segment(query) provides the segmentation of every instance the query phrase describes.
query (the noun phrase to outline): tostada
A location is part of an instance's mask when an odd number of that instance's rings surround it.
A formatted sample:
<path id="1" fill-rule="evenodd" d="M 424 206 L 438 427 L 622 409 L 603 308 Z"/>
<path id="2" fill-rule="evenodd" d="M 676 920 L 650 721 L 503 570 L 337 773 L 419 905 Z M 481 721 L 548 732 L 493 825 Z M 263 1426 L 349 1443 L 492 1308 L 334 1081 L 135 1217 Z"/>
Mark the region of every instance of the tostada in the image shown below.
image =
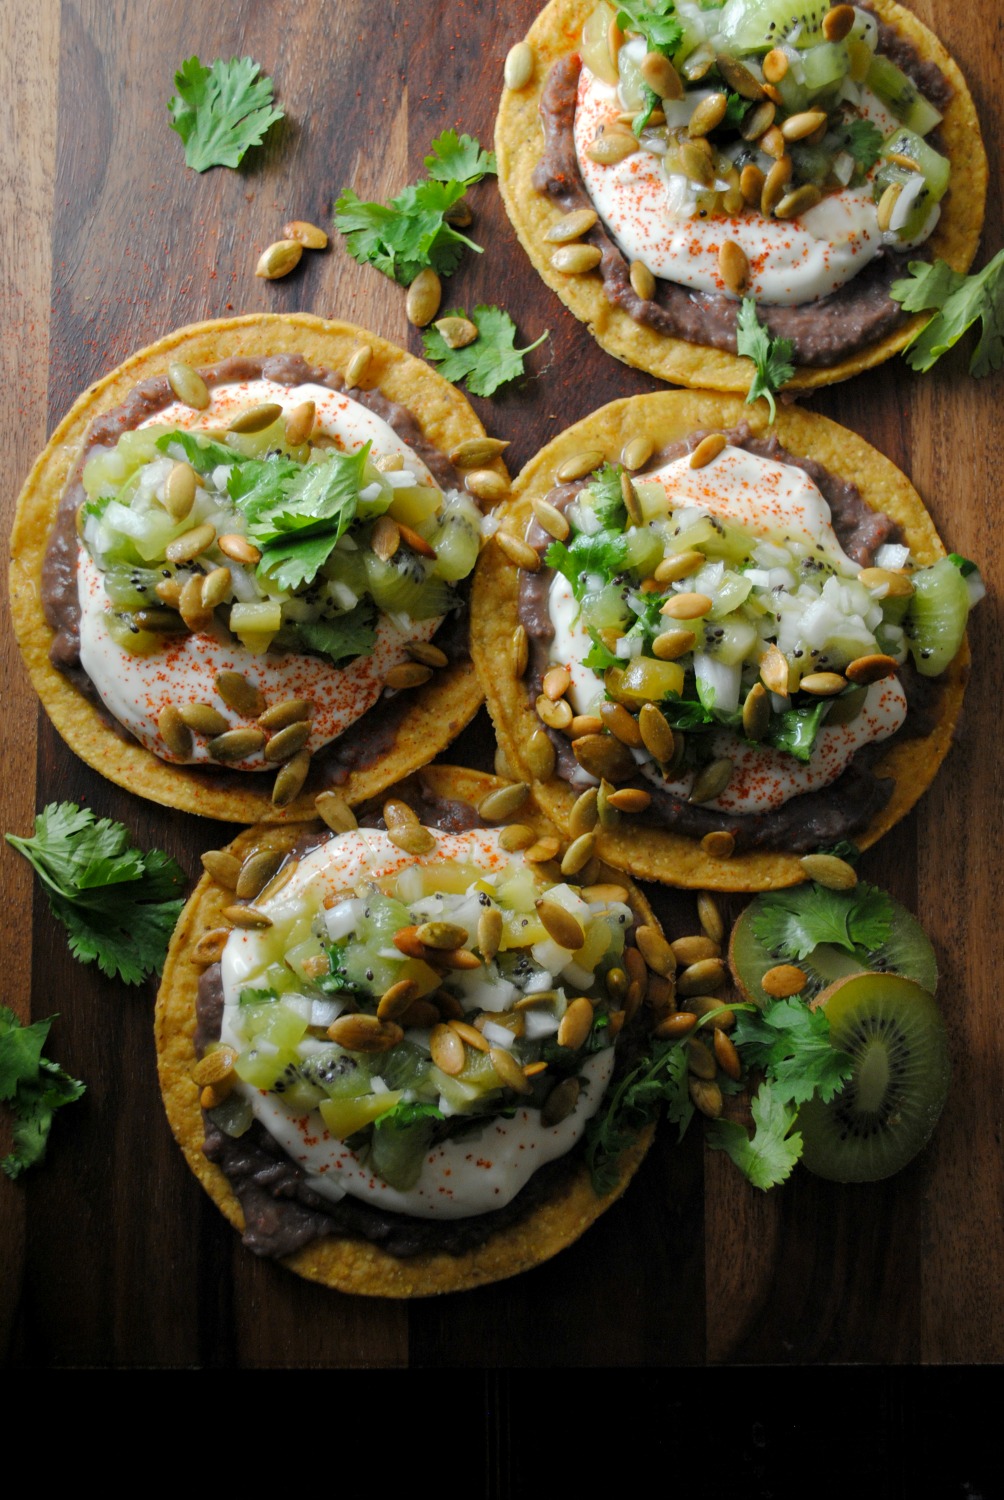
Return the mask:
<path id="1" fill-rule="evenodd" d="M 918 494 L 895 466 L 860 438 L 825 418 L 793 408 L 780 412 L 772 430 L 736 396 L 667 391 L 614 402 L 565 432 L 530 460 L 497 518 L 501 527 L 479 563 L 472 599 L 472 651 L 512 774 L 532 779 L 540 805 L 559 827 L 574 834 L 595 826 L 601 856 L 635 875 L 681 885 L 743 890 L 787 885 L 805 878 L 797 856 L 850 840 L 867 847 L 904 815 L 929 785 L 950 744 L 967 674 L 966 621 L 983 587 L 973 563 L 945 552 Z"/>
<path id="2" fill-rule="evenodd" d="M 428 366 L 374 335 L 344 323 L 299 315 L 245 317 L 190 326 L 143 350 L 83 394 L 56 431 L 21 492 L 12 538 L 11 591 L 15 628 L 36 689 L 57 728 L 74 750 L 109 779 L 168 806 L 235 821 L 311 816 L 316 791 L 337 783 L 352 801 L 371 795 L 437 754 L 475 713 L 481 696 L 467 653 L 465 581 L 477 559 L 482 515 L 453 462 L 502 464 L 465 399 Z"/>
<path id="3" fill-rule="evenodd" d="M 181 916 L 167 959 L 155 1014 L 159 1076 L 170 1125 L 192 1170 L 253 1251 L 344 1292 L 405 1297 L 464 1289 L 527 1270 L 569 1244 L 622 1192 L 645 1152 L 650 1131 L 625 1148 L 595 1192 L 585 1152 L 589 1125 L 652 1020 L 650 989 L 669 982 L 647 974 L 639 943 L 654 963 L 667 947 L 641 894 L 588 859 L 572 858 L 521 788 L 478 773 L 440 765 L 428 768 L 354 816 L 336 792 L 318 802 L 329 826 L 257 827 L 203 858 L 207 872 Z"/>
<path id="4" fill-rule="evenodd" d="M 783 0 L 728 0 L 721 8 L 679 0 L 550 0 L 511 62 L 495 131 L 500 183 L 508 213 L 536 269 L 608 352 L 671 383 L 738 392 L 750 384 L 750 363 L 737 355 L 737 321 L 742 299 L 751 297 L 771 336 L 792 341 L 793 390 L 827 384 L 879 363 L 902 348 L 919 326 L 888 293 L 911 259 L 937 256 L 964 272 L 976 253 L 984 212 L 988 169 L 973 102 L 957 67 L 932 32 L 892 0 L 856 7 L 819 0 L 793 8 Z"/>

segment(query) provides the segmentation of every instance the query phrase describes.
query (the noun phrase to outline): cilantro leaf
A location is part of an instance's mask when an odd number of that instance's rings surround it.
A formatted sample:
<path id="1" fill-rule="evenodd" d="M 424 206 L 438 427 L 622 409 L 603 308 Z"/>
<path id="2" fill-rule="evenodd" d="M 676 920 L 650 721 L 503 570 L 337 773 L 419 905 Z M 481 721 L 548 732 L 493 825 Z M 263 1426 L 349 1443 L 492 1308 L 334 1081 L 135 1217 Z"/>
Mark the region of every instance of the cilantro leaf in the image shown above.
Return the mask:
<path id="1" fill-rule="evenodd" d="M 968 276 L 955 271 L 940 259 L 932 263 L 910 262 L 911 277 L 893 283 L 889 292 L 909 313 L 936 309 L 934 315 L 907 346 L 904 356 L 912 369 L 926 372 L 979 319 L 982 324 L 980 337 L 970 361 L 970 374 L 980 377 L 1000 368 L 1004 360 L 1004 252 L 1002 248 L 982 271 Z"/>
<path id="2" fill-rule="evenodd" d="M 718 723 L 718 718 L 711 708 L 698 701 L 685 699 L 675 692 L 670 692 L 662 701 L 660 708 L 672 728 L 681 731 L 687 731 Z"/>
<path id="3" fill-rule="evenodd" d="M 641 1129 L 653 1120 L 664 1107 L 668 1119 L 678 1126 L 679 1138 L 683 1136 L 695 1110 L 689 1096 L 687 1055 L 680 1041 L 657 1043 L 621 1080 L 615 1089 L 605 1097 L 600 1109 L 590 1120 L 585 1133 L 585 1153 L 595 1191 L 601 1195 L 616 1186 L 619 1156 L 633 1143 Z"/>
<path id="4" fill-rule="evenodd" d="M 523 356 L 534 349 L 548 337 L 547 330 L 532 344 L 521 349 L 515 348 L 516 327 L 509 315 L 499 307 L 480 305 L 469 315 L 458 308 L 445 316 L 469 317 L 478 329 L 478 338 L 463 348 L 450 349 L 437 327 L 427 328 L 423 334 L 425 358 L 435 364 L 440 374 L 452 384 L 465 379 L 468 391 L 477 396 L 490 396 L 501 386 L 524 374 Z"/>
<path id="5" fill-rule="evenodd" d="M 660 104 L 660 96 L 646 84 L 642 83 L 641 87 L 643 102 L 640 112 L 632 119 L 632 131 L 636 136 L 640 136 L 649 123 L 653 112 Z"/>
<path id="6" fill-rule="evenodd" d="M 626 520 L 626 513 L 621 486 L 623 467 L 606 462 L 592 476 L 579 498 L 590 506 L 606 529 L 623 530 Z"/>
<path id="7" fill-rule="evenodd" d="M 213 166 L 237 167 L 250 146 L 259 144 L 270 126 L 283 117 L 283 110 L 273 106 L 273 86 L 270 77 L 259 77 L 260 65 L 248 57 L 227 62 L 218 58 L 208 69 L 194 56 L 183 63 L 174 80 L 177 93 L 170 101 L 171 126 L 184 141 L 186 165 L 201 173 Z"/>
<path id="8" fill-rule="evenodd" d="M 494 153 L 482 151 L 477 140 L 449 129 L 432 142 L 432 153 L 424 160 L 429 176 L 405 188 L 387 204 L 361 201 L 352 189 L 343 189 L 335 205 L 334 227 L 345 237 L 347 252 L 361 264 L 370 264 L 402 285 L 409 285 L 422 270 L 431 266 L 440 275 L 453 274 L 466 247 L 482 254 L 482 248 L 447 221 L 448 212 L 463 198 L 468 187 L 496 169 Z"/>
<path id="9" fill-rule="evenodd" d="M 583 665 L 600 674 L 604 673 L 611 668 L 623 668 L 625 664 L 624 660 L 608 649 L 594 629 L 589 628 L 589 633 L 593 644 L 583 660 Z"/>
<path id="10" fill-rule="evenodd" d="M 725 1151 L 753 1185 L 765 1190 L 786 1180 L 801 1154 L 802 1138 L 793 1128 L 797 1119 L 797 1107 L 784 1101 L 776 1091 L 764 1082 L 752 1101 L 751 1108 L 755 1127 L 752 1139 L 740 1123 L 720 1119 L 709 1122 L 705 1137 L 708 1145 L 714 1149 Z"/>
<path id="11" fill-rule="evenodd" d="M 240 456 L 237 452 L 200 434 L 178 430 L 162 434 L 156 441 L 156 447 L 165 454 L 177 447 L 191 466 L 198 474 L 206 475 L 221 465 L 229 466 L 240 462 Z"/>
<path id="12" fill-rule="evenodd" d="M 793 351 L 792 340 L 782 338 L 774 339 L 757 318 L 755 298 L 745 297 L 737 319 L 737 351 L 740 356 L 748 357 L 754 361 L 755 370 L 746 399 L 747 404 L 753 404 L 761 396 L 765 397 L 769 406 L 771 424 L 776 420 L 775 393 L 794 375 L 794 367 L 790 358 Z"/>
<path id="13" fill-rule="evenodd" d="M 778 1100 L 799 1105 L 817 1094 L 827 1103 L 843 1087 L 853 1067 L 852 1057 L 833 1046 L 825 1010 L 814 1010 L 799 1000 L 777 1000 L 768 1005 L 763 1012 L 738 1012 L 733 1040 L 747 1067 L 762 1069 L 775 1087 Z"/>
<path id="14" fill-rule="evenodd" d="M 628 552 L 628 539 L 621 531 L 602 530 L 592 534 L 580 533 L 575 535 L 570 548 L 560 541 L 550 544 L 544 556 L 545 564 L 563 574 L 568 580 L 577 599 L 581 599 L 584 592 L 584 579 L 587 574 L 601 575 L 606 583 L 625 568 Z"/>
<path id="15" fill-rule="evenodd" d="M 300 638 L 311 650 L 328 656 L 335 665 L 371 653 L 376 642 L 375 609 L 371 601 L 365 600 L 343 616 L 299 623 L 297 627 Z"/>
<path id="16" fill-rule="evenodd" d="M 842 146 L 853 158 L 863 177 L 875 164 L 881 153 L 884 142 L 883 134 L 872 121 L 860 117 L 847 123 L 841 129 Z"/>
<path id="17" fill-rule="evenodd" d="M 97 961 L 102 973 L 138 985 L 147 974 L 161 972 L 170 936 L 181 910 L 185 875 L 177 863 L 159 850 L 144 854 L 133 846 L 126 827 L 107 819 L 95 821 L 93 811 L 67 803 L 48 805 L 35 819 L 35 835 L 23 839 L 7 833 L 7 841 L 27 858 L 46 887 L 52 913 L 67 927 L 70 950 L 82 963 Z"/>
<path id="18" fill-rule="evenodd" d="M 477 139 L 465 134 L 458 137 L 456 131 L 448 129 L 432 142 L 430 155 L 423 160 L 429 178 L 445 182 L 461 182 L 466 188 L 480 181 L 484 176 L 497 174 L 497 166 L 494 152 L 482 150 Z"/>
<path id="19" fill-rule="evenodd" d="M 758 899 L 758 909 L 752 921 L 753 934 L 774 956 L 797 960 L 805 958 L 820 944 L 833 944 L 853 954 L 859 947 L 872 952 L 887 942 L 892 926 L 892 904 L 884 891 L 860 881 L 851 890 L 831 890 L 812 882 L 800 886 L 761 895 Z"/>
<path id="20" fill-rule="evenodd" d="M 727 101 L 725 114 L 721 123 L 724 127 L 738 130 L 741 125 L 746 112 L 749 107 L 749 101 L 740 95 L 731 91 L 726 92 Z"/>
<path id="21" fill-rule="evenodd" d="M 43 1161 L 55 1110 L 81 1097 L 86 1086 L 41 1054 L 54 1017 L 26 1026 L 20 1024 L 16 1015 L 7 1007 L 0 1007 L 0 1099 L 11 1104 L 14 1115 L 13 1151 L 0 1161 L 0 1167 L 9 1178 L 16 1178 L 29 1167 Z"/>
<path id="22" fill-rule="evenodd" d="M 811 758 L 815 742 L 825 717 L 828 705 L 826 700 L 820 700 L 811 707 L 790 709 L 778 714 L 772 714 L 763 742 L 792 755 L 801 761 L 808 762 Z"/>
<path id="23" fill-rule="evenodd" d="M 247 520 L 248 533 L 263 552 L 256 572 L 276 583 L 280 589 L 295 590 L 312 581 L 356 516 L 370 444 L 366 444 L 354 454 L 333 453 L 319 463 L 302 466 L 282 457 L 248 461 L 232 467 L 228 480 L 228 492 Z"/>
<path id="24" fill-rule="evenodd" d="M 637 32 L 645 38 L 649 48 L 670 57 L 677 49 L 683 37 L 683 28 L 676 16 L 674 0 L 651 0 L 651 5 L 645 0 L 621 0 L 616 15 L 616 22 L 621 29 Z"/>

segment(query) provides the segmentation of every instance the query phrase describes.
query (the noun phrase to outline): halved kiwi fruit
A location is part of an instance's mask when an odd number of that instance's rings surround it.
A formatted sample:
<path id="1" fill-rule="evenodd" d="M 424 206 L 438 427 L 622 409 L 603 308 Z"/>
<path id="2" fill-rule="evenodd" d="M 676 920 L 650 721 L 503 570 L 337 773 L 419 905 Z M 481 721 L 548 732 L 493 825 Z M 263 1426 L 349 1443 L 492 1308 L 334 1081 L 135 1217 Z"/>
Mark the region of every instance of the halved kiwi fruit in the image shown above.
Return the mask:
<path id="1" fill-rule="evenodd" d="M 831 943 L 819 944 L 804 958 L 792 959 L 771 950 L 755 935 L 756 919 L 770 901 L 798 902 L 813 886 L 801 886 L 790 892 L 761 894 L 752 900 L 734 925 L 729 944 L 729 963 L 736 983 L 744 998 L 763 1008 L 771 1000 L 760 984 L 765 973 L 779 963 L 795 963 L 809 978 L 799 998 L 810 1002 L 836 981 L 864 970 L 893 973 L 905 976 L 933 995 L 939 978 L 933 946 L 915 917 L 890 896 L 883 896 L 891 908 L 891 924 L 887 938 L 879 948 L 870 949 L 859 943 L 850 948 Z M 827 901 L 849 907 L 861 898 L 862 886 L 843 892 L 826 891 Z"/>
<path id="2" fill-rule="evenodd" d="M 941 1114 L 949 1086 L 950 1068 L 945 1025 L 932 995 L 911 980 L 895 974 L 863 973 L 840 980 L 821 994 L 814 1004 L 826 1008 L 833 1045 L 854 1057 L 854 1072 L 842 1091 L 827 1104 L 815 1097 L 799 1109 L 798 1126 L 803 1138 L 803 1162 L 814 1174 L 843 1183 L 882 1180 L 903 1168 L 927 1143 Z"/>

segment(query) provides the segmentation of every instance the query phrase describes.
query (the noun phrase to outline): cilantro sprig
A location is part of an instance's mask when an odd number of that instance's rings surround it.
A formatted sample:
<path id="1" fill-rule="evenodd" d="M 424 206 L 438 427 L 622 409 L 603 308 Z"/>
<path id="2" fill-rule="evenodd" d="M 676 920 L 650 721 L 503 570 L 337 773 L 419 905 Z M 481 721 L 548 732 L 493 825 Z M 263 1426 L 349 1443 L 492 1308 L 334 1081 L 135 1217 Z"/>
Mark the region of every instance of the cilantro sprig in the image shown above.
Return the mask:
<path id="1" fill-rule="evenodd" d="M 1002 248 L 982 271 L 969 275 L 957 272 L 940 259 L 932 263 L 910 262 L 910 277 L 892 283 L 889 294 L 908 312 L 934 311 L 934 315 L 912 340 L 903 354 L 912 369 L 926 373 L 952 347 L 978 319 L 981 323 L 981 333 L 969 364 L 970 374 L 980 377 L 1000 368 L 1004 360 L 1004 252 Z"/>
<path id="2" fill-rule="evenodd" d="M 52 913 L 67 928 L 70 950 L 81 963 L 96 962 L 104 975 L 121 978 L 126 984 L 139 984 L 148 974 L 161 973 L 170 936 L 183 905 L 184 872 L 174 860 L 158 849 L 145 853 L 132 845 L 130 832 L 122 825 L 107 819 L 96 820 L 92 811 L 70 803 L 50 804 L 35 817 L 35 835 L 23 838 L 7 834 L 7 841 L 28 859 L 46 888 Z"/>
<path id="3" fill-rule="evenodd" d="M 658 51 L 669 57 L 677 50 L 683 37 L 683 28 L 675 12 L 675 0 L 621 0 L 616 13 L 616 24 L 624 31 L 634 31 L 644 37 L 650 51 Z"/>
<path id="4" fill-rule="evenodd" d="M 884 142 L 883 134 L 871 120 L 861 118 L 849 121 L 841 127 L 842 146 L 854 160 L 858 170 L 856 176 L 863 179 L 879 159 Z"/>
<path id="5" fill-rule="evenodd" d="M 451 349 L 435 325 L 423 332 L 424 356 L 437 367 L 439 373 L 453 384 L 465 379 L 469 393 L 480 396 L 491 396 L 499 387 L 520 377 L 524 372 L 524 356 L 540 345 L 549 335 L 548 329 L 534 342 L 520 350 L 515 347 L 516 325 L 505 311 L 496 306 L 478 305 L 470 315 L 457 308 L 444 316 L 468 318 L 478 328 L 478 337 L 463 348 Z"/>
<path id="6" fill-rule="evenodd" d="M 284 111 L 273 104 L 273 84 L 271 78 L 259 76 L 261 66 L 249 57 L 227 61 L 218 58 L 208 68 L 195 55 L 183 63 L 174 80 L 177 93 L 169 102 L 170 124 L 184 142 L 186 165 L 200 173 L 214 166 L 237 167 L 250 147 L 261 143 L 267 130 L 284 115 Z"/>
<path id="7" fill-rule="evenodd" d="M 432 142 L 431 153 L 424 159 L 428 176 L 405 188 L 386 204 L 360 200 L 353 190 L 344 188 L 335 205 L 335 228 L 345 237 L 346 250 L 359 264 L 369 264 L 407 287 L 423 269 L 430 267 L 443 276 L 455 271 L 466 247 L 480 254 L 483 249 L 448 221 L 447 216 L 474 183 L 496 172 L 495 153 L 483 151 L 475 138 L 448 130 Z"/>
<path id="8" fill-rule="evenodd" d="M 797 887 L 761 894 L 751 928 L 754 936 L 775 957 L 800 961 L 807 957 L 821 944 L 833 944 L 852 954 L 875 952 L 885 944 L 892 930 L 893 906 L 887 894 L 878 888 L 861 881 L 850 890 L 833 890 L 811 881 Z"/>
<path id="9" fill-rule="evenodd" d="M 594 1189 L 599 1195 L 608 1192 L 617 1184 L 619 1158 L 633 1143 L 642 1129 L 664 1111 L 667 1118 L 678 1126 L 678 1138 L 682 1140 L 694 1112 L 688 1089 L 687 1055 L 680 1041 L 658 1042 L 622 1079 L 587 1125 L 585 1154 Z"/>
<path id="10" fill-rule="evenodd" d="M 54 1017 L 29 1025 L 21 1025 L 13 1011 L 0 1006 L 0 1100 L 10 1105 L 14 1116 L 12 1152 L 0 1161 L 0 1169 L 13 1180 L 26 1169 L 43 1161 L 55 1111 L 81 1097 L 86 1086 L 42 1054 Z"/>
<path id="11" fill-rule="evenodd" d="M 794 374 L 794 366 L 791 360 L 794 345 L 790 339 L 773 338 L 757 318 L 755 298 L 747 297 L 743 300 L 737 319 L 737 351 L 740 356 L 751 358 L 755 366 L 754 373 L 746 398 L 747 404 L 754 404 L 762 395 L 768 401 L 772 425 L 776 419 L 775 395 Z"/>

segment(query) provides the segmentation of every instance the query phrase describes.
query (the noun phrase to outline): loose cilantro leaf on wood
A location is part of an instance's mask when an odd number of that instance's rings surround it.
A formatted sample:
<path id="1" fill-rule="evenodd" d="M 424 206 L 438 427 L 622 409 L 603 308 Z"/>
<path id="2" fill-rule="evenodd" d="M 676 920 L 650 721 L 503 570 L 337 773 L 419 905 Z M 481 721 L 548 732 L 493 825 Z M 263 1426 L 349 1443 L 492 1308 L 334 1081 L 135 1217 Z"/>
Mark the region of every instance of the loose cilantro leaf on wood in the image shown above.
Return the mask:
<path id="1" fill-rule="evenodd" d="M 435 140 L 425 163 L 429 176 L 403 189 L 389 204 L 361 201 L 352 189 L 344 189 L 335 205 L 335 227 L 344 236 L 349 254 L 361 264 L 371 264 L 404 286 L 410 285 L 420 271 L 430 266 L 443 276 L 454 272 L 466 247 L 482 254 L 482 248 L 447 222 L 446 215 L 464 196 L 467 188 L 497 169 L 493 153 L 483 151 L 475 138 L 448 130 Z"/>
<path id="2" fill-rule="evenodd" d="M 893 282 L 889 293 L 908 313 L 936 309 L 935 314 L 905 349 L 904 356 L 913 370 L 925 372 L 979 319 L 982 324 L 981 335 L 970 361 L 970 374 L 979 377 L 999 369 L 1004 361 L 1004 252 L 1002 248 L 982 271 L 969 276 L 955 271 L 940 259 L 932 263 L 910 262 L 911 277 Z"/>
<path id="3" fill-rule="evenodd" d="M 797 1107 L 783 1101 L 772 1088 L 763 1083 L 751 1105 L 755 1129 L 751 1139 L 744 1127 L 737 1122 L 719 1119 L 709 1122 L 705 1137 L 708 1145 L 715 1149 L 725 1151 L 754 1187 L 766 1190 L 786 1180 L 802 1152 L 802 1138 L 793 1128 L 797 1119 Z"/>
<path id="4" fill-rule="evenodd" d="M 651 0 L 651 6 L 644 0 L 621 0 L 616 16 L 617 25 L 622 29 L 637 32 L 645 38 L 649 48 L 669 56 L 678 48 L 683 36 L 683 28 L 675 13 L 675 0 Z"/>
<path id="5" fill-rule="evenodd" d="M 259 144 L 270 126 L 283 117 L 283 110 L 273 106 L 273 85 L 269 77 L 259 77 L 261 66 L 249 57 L 227 61 L 218 59 L 208 68 L 195 55 L 183 63 L 174 80 L 177 93 L 170 101 L 168 107 L 172 115 L 171 126 L 184 141 L 186 165 L 201 173 L 213 166 L 237 167 L 250 146 Z"/>
<path id="6" fill-rule="evenodd" d="M 68 929 L 70 950 L 83 963 L 96 961 L 103 974 L 137 985 L 148 974 L 161 972 L 170 936 L 183 904 L 184 873 L 175 861 L 157 849 L 146 854 L 132 846 L 127 828 L 106 818 L 96 822 L 92 811 L 69 803 L 49 804 L 35 819 L 35 836 L 22 838 L 7 834 L 7 841 L 28 859 L 46 888 L 52 912 Z"/>
<path id="7" fill-rule="evenodd" d="M 20 1024 L 16 1015 L 7 1007 L 0 1007 L 0 1100 L 10 1104 L 14 1115 L 13 1151 L 0 1161 L 0 1169 L 13 1180 L 29 1167 L 43 1161 L 55 1110 L 80 1098 L 86 1086 L 68 1074 L 59 1066 L 43 1056 L 42 1051 L 54 1017 L 26 1026 Z"/>
<path id="8" fill-rule="evenodd" d="M 851 1056 L 833 1047 L 825 1009 L 813 1010 L 799 1000 L 776 1000 L 762 1012 L 738 1012 L 733 1039 L 746 1067 L 764 1070 L 781 1102 L 797 1104 L 807 1101 L 817 1093 L 826 1102 L 833 1098 L 849 1077 L 853 1064 Z"/>
<path id="9" fill-rule="evenodd" d="M 794 366 L 791 362 L 793 342 L 783 338 L 773 339 L 757 317 L 755 298 L 745 297 L 737 319 L 737 353 L 754 361 L 755 370 L 746 399 L 747 404 L 753 404 L 762 395 L 769 404 L 771 424 L 776 420 L 775 394 L 794 375 Z"/>
<path id="10" fill-rule="evenodd" d="M 814 883 L 762 895 L 752 925 L 754 935 L 772 954 L 780 958 L 799 960 L 805 958 L 820 944 L 834 944 L 851 953 L 859 947 L 867 951 L 878 950 L 888 939 L 892 926 L 892 905 L 886 893 L 862 881 L 850 890 L 832 890 Z"/>
<path id="11" fill-rule="evenodd" d="M 862 177 L 874 166 L 880 155 L 884 141 L 882 133 L 870 120 L 862 118 L 847 122 L 841 130 L 843 147 L 853 158 Z"/>
<path id="12" fill-rule="evenodd" d="M 450 349 L 437 327 L 427 328 L 422 335 L 426 359 L 436 364 L 439 373 L 452 384 L 465 379 L 468 391 L 479 396 L 490 396 L 501 386 L 524 374 L 523 356 L 537 347 L 549 336 L 547 330 L 532 344 L 521 349 L 515 349 L 516 327 L 509 315 L 498 307 L 480 305 L 469 315 L 459 308 L 445 315 L 451 317 L 469 317 L 478 329 L 478 338 L 463 348 Z"/>
<path id="13" fill-rule="evenodd" d="M 477 139 L 465 134 L 458 137 L 454 130 L 449 129 L 432 142 L 430 155 L 423 160 L 428 177 L 443 182 L 459 182 L 468 187 L 478 182 L 486 175 L 495 175 L 497 171 L 495 153 L 482 150 Z"/>

